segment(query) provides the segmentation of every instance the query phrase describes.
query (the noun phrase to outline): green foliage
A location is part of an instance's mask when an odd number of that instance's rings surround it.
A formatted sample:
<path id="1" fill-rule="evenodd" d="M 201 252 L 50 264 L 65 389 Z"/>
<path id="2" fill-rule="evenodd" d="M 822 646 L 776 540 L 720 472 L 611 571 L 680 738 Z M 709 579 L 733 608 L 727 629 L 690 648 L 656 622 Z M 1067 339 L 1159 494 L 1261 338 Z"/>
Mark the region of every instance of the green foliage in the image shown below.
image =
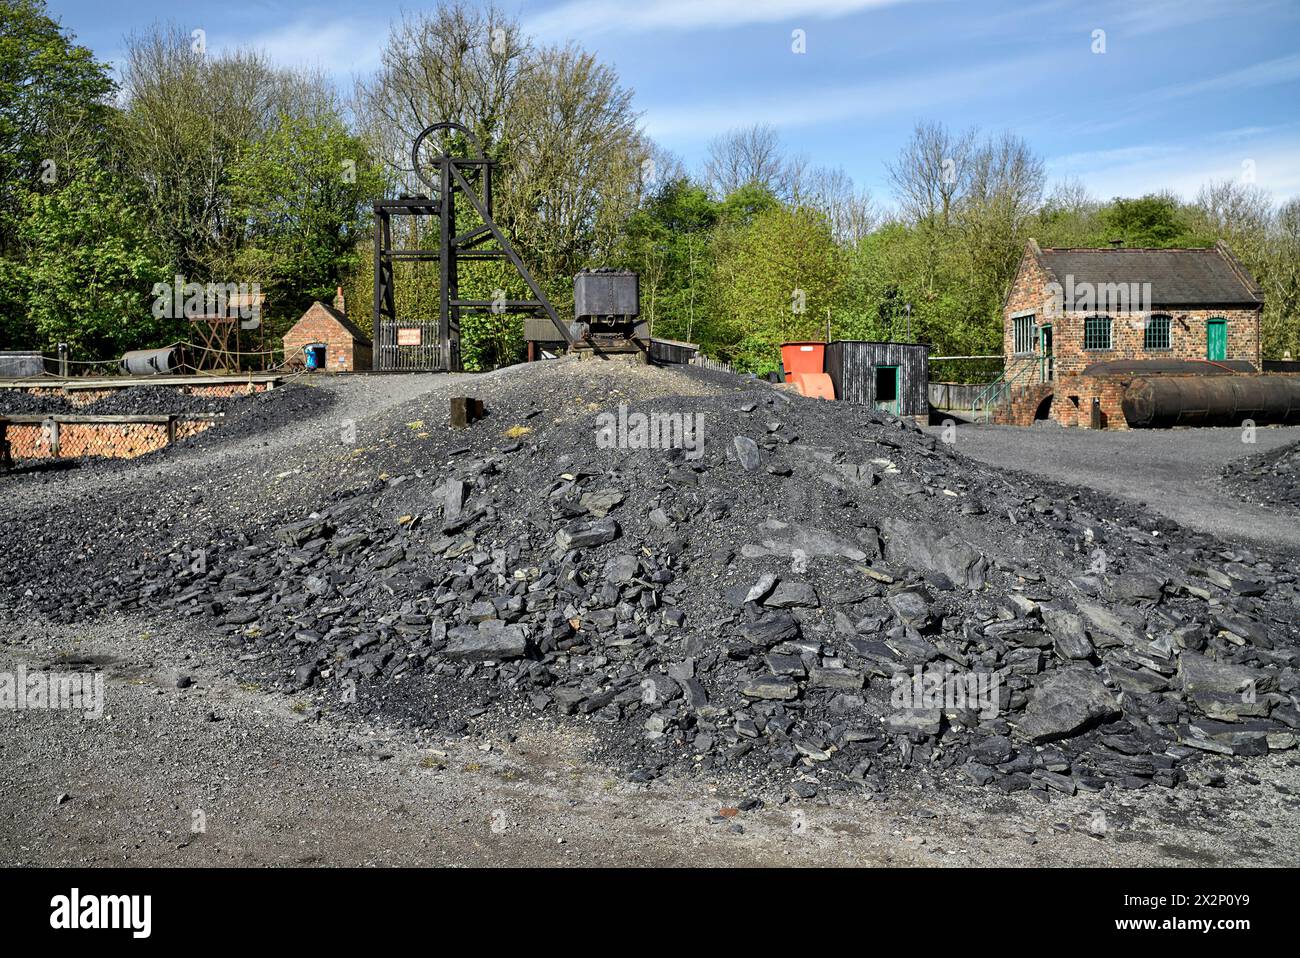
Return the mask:
<path id="1" fill-rule="evenodd" d="M 47 190 L 73 175 L 89 151 L 100 145 L 108 112 L 106 101 L 114 88 L 106 65 L 96 62 L 90 50 L 75 44 L 47 14 L 45 0 L 8 0 L 0 5 L 0 256 L 13 250 L 16 228 L 25 195 L 32 190 Z"/>
<path id="2" fill-rule="evenodd" d="M 1136 199 L 1116 198 L 1103 216 L 1103 222 L 1112 235 L 1111 239 L 1120 239 L 1127 247 L 1163 247 L 1176 246 L 1187 232 L 1176 198 L 1166 195 L 1150 194 Z"/>
<path id="3" fill-rule="evenodd" d="M 719 206 L 711 200 L 704 189 L 682 176 L 667 181 L 630 217 L 625 228 L 620 265 L 636 270 L 640 277 L 642 300 L 642 319 L 648 323 L 653 335 L 692 342 L 697 332 L 696 318 L 703 315 L 702 298 L 712 267 L 711 231 L 719 218 Z"/>
<path id="4" fill-rule="evenodd" d="M 840 255 L 826 218 L 815 210 L 774 205 L 752 215 L 750 221 L 725 225 L 717 239 L 714 301 L 719 312 L 719 353 L 742 369 L 764 374 L 779 367 L 781 342 L 823 338 L 841 279 Z"/>
<path id="5" fill-rule="evenodd" d="M 525 344 L 522 319 L 518 314 L 502 313 L 476 313 L 467 315 L 462 319 L 461 334 L 461 352 L 463 365 L 467 371 L 485 371 L 521 361 L 525 356 Z"/>
<path id="6" fill-rule="evenodd" d="M 295 320 L 315 300 L 332 301 L 336 287 L 359 265 L 359 242 L 368 236 L 369 214 L 364 202 L 382 191 L 383 181 L 358 138 L 350 135 L 340 120 L 282 116 L 278 125 L 264 137 L 247 145 L 230 171 L 230 194 L 236 217 L 244 226 L 243 244 L 234 256 L 235 271 L 242 281 L 260 283 L 270 305 L 272 328 Z"/>
<path id="7" fill-rule="evenodd" d="M 19 230 L 29 252 L 23 263 L 12 271 L 11 282 L 19 288 L 31 325 L 32 346 L 68 342 L 75 356 L 109 358 L 133 348 L 180 339 L 184 332 L 175 321 L 153 318 L 150 306 L 154 284 L 168 280 L 166 265 L 155 256 L 153 240 L 127 185 L 105 172 L 88 173 L 54 194 L 28 193 Z"/>

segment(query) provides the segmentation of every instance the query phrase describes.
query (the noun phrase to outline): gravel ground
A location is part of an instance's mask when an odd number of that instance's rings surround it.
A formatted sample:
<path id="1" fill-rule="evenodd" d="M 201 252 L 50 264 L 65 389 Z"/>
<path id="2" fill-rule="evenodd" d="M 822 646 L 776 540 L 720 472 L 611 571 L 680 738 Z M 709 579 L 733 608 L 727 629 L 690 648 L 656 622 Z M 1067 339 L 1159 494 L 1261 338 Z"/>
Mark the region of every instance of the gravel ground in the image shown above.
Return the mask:
<path id="1" fill-rule="evenodd" d="M 1300 439 L 1300 427 L 1258 428 L 1254 444 L 1243 443 L 1240 428 L 1215 428 L 1160 430 L 1098 431 L 1060 428 L 962 425 L 956 429 L 956 450 L 989 464 L 1034 474 L 1075 486 L 1085 486 L 1143 506 L 1185 525 L 1229 540 L 1300 547 L 1300 523 L 1279 523 L 1276 510 L 1226 494 L 1219 478 L 1227 463 L 1281 448 Z M 944 427 L 934 426 L 927 431 L 940 436 Z"/>
<path id="2" fill-rule="evenodd" d="M 877 792 L 816 790 L 802 799 L 741 781 L 713 757 L 691 767 L 665 764 L 654 781 L 633 780 L 608 723 L 537 715 L 497 688 L 523 675 L 500 667 L 438 668 L 416 683 L 375 684 L 373 700 L 351 709 L 332 685 L 292 689 L 273 633 L 232 629 L 177 604 L 168 616 L 116 612 L 73 623 L 112 591 L 113 566 L 150 569 L 211 536 L 218 556 L 263 541 L 269 530 L 331 502 L 368 501 L 375 534 L 396 528 L 402 512 L 428 512 L 435 480 L 459 456 L 515 455 L 506 477 L 476 487 L 505 496 L 500 513 L 514 522 L 512 492 L 556 486 L 557 466 L 632 483 L 634 501 L 617 514 L 648 557 L 670 540 L 643 527 L 645 509 L 669 488 L 655 462 L 602 463 L 590 455 L 592 414 L 612 404 L 703 397 L 725 447 L 736 429 L 785 435 L 772 406 L 742 414 L 756 386 L 736 377 L 568 363 L 469 377 L 427 375 L 304 380 L 201 441 L 129 464 L 89 463 L 66 473 L 0 477 L 0 626 L 0 671 L 79 662 L 108 676 L 110 717 L 93 721 L 58 713 L 1 711 L 3 759 L 23 772 L 0 781 L 0 849 L 12 862 L 510 864 L 892 863 L 921 864 L 1283 864 L 1297 861 L 1293 847 L 1270 839 L 1300 824 L 1295 752 L 1199 757 L 1175 788 L 1117 788 L 1047 796 L 1045 789 L 1000 793 L 943 773 L 944 748 L 905 746 L 910 772 Z M 790 452 L 899 437 L 889 454 L 910 472 L 876 487 L 872 508 L 929 514 L 1005 556 L 988 574 L 1041 598 L 1040 573 L 1076 576 L 1086 558 L 1072 538 L 1086 524 L 1112 537 L 1109 548 L 1145 570 L 1212 547 L 1172 528 L 1151 526 L 1089 494 L 1054 509 L 1036 489 L 1018 489 L 858 410 L 817 404 L 788 413 L 804 435 Z M 801 493 L 800 477 L 781 483 L 780 439 L 770 441 L 773 473 L 739 473 L 715 452 L 707 467 L 729 484 L 740 533 L 700 515 L 690 529 L 700 555 L 753 533 L 756 515 L 810 517 L 843 505 L 845 494 Z M 1233 599 L 1287 648 L 1264 658 L 1276 666 L 1289 661 L 1290 628 L 1276 618 L 1277 603 L 1294 592 L 1285 560 L 1267 555 L 1232 554 L 1235 574 L 1252 565 L 1272 590 L 1269 600 Z M 488 399 L 488 423 L 461 435 L 445 429 L 448 396 L 467 393 Z M 779 569 L 788 563 L 737 558 L 698 570 L 745 592 L 757 563 Z M 950 641 L 970 602 L 932 574 Z M 691 622 L 709 621 L 699 602 L 725 603 L 711 584 L 680 598 Z M 547 529 L 551 506 L 541 501 L 520 524 L 521 541 Z M 814 564 L 817 587 L 838 595 L 844 570 Z M 1198 606 L 1171 584 L 1168 625 Z M 385 575 L 366 575 L 367 596 L 381 602 Z M 188 827 L 196 808 L 205 814 L 209 831 L 194 837 Z M 578 649 L 572 658 L 598 671 L 607 661 Z M 709 688 L 717 703 L 734 699 L 729 670 L 726 688 Z M 447 707 L 402 689 L 453 697 Z M 976 491 L 994 507 L 984 519 Z M 957 452 L 975 454 L 962 432 Z M 531 436 L 507 444 L 515 426 Z"/>
<path id="3" fill-rule="evenodd" d="M 939 795 L 921 791 L 865 799 L 845 793 L 798 804 L 775 800 L 741 811 L 744 796 L 717 779 L 672 778 L 637 787 L 588 759 L 589 743 L 580 733 L 559 733 L 548 723 L 523 726 L 513 741 L 472 736 L 417 740 L 401 729 L 320 719 L 303 699 L 290 699 L 230 680 L 224 662 L 198 650 L 203 640 L 181 625 L 153 631 L 135 618 L 122 617 L 90 626 L 7 629 L 0 644 L 0 671 L 47 666 L 98 670 L 106 677 L 105 714 L 97 720 L 63 712 L 0 712 L 0 758 L 9 773 L 0 778 L 0 865 L 36 866 L 701 866 L 1295 866 L 1300 858 L 1292 838 L 1300 828 L 1300 769 L 1276 754 L 1227 771 L 1216 787 L 1082 795 L 1043 805 L 1023 794 L 1003 796 L 973 786 Z M 193 684 L 176 688 L 182 674 Z"/>

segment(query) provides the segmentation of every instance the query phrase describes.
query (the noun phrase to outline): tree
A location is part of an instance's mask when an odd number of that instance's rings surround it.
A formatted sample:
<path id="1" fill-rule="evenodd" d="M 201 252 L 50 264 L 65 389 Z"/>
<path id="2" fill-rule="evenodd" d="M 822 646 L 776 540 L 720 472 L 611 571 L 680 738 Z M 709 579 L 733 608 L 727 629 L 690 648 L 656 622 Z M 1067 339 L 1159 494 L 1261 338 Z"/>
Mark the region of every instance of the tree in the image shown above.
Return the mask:
<path id="1" fill-rule="evenodd" d="M 1266 292 L 1266 308 L 1261 323 L 1261 336 L 1265 357 L 1280 358 L 1289 350 L 1293 358 L 1300 358 L 1300 198 L 1293 198 L 1278 209 L 1271 224 L 1266 255 L 1257 270 Z"/>
<path id="2" fill-rule="evenodd" d="M 316 298 L 328 302 L 358 262 L 358 244 L 368 237 L 369 212 L 365 204 L 383 191 L 384 182 L 359 139 L 351 135 L 337 118 L 312 119 L 282 115 L 279 124 L 263 138 L 247 145 L 231 168 L 230 181 L 234 218 L 244 226 L 243 243 L 236 258 L 236 273 L 261 284 L 277 315 L 296 319 Z"/>
<path id="3" fill-rule="evenodd" d="M 814 167 L 801 174 L 794 184 L 793 205 L 809 205 L 827 217 L 837 243 L 851 246 L 869 234 L 877 223 L 879 216 L 869 191 L 855 189 L 852 179 L 840 168 Z"/>
<path id="4" fill-rule="evenodd" d="M 757 124 L 732 130 L 710 141 L 704 168 L 704 181 L 713 195 L 718 198 L 724 198 L 747 186 L 758 186 L 775 195 L 785 195 L 789 188 L 790 163 L 783 155 L 779 137 L 774 128 L 766 124 Z"/>
<path id="5" fill-rule="evenodd" d="M 692 340 L 711 265 L 711 232 L 720 215 L 719 206 L 711 200 L 705 190 L 682 175 L 662 184 L 627 221 L 622 264 L 637 270 L 641 278 L 642 316 L 650 325 L 651 333 L 665 337 Z"/>
<path id="6" fill-rule="evenodd" d="M 408 14 L 392 26 L 375 76 L 357 82 L 352 105 L 360 132 L 377 158 L 393 175 L 398 187 L 412 193 L 428 190 L 414 175 L 410 161 L 411 144 L 433 122 L 459 122 L 473 133 L 492 160 L 511 160 L 513 136 L 521 132 L 517 107 L 526 88 L 526 75 L 537 53 L 524 35 L 520 23 L 494 6 L 479 8 L 457 0 L 442 0 L 432 12 Z"/>
<path id="7" fill-rule="evenodd" d="M 183 330 L 172 320 L 154 319 L 150 306 L 153 285 L 169 279 L 167 267 L 155 254 L 153 239 L 128 183 L 103 171 L 86 173 L 53 194 L 28 193 L 19 233 L 31 253 L 16 273 L 23 300 L 32 323 L 33 344 L 48 349 L 58 342 L 68 342 L 74 352 L 97 359 L 117 357 L 125 350 L 157 345 L 183 337 Z"/>
<path id="8" fill-rule="evenodd" d="M 243 152 L 269 134 L 285 116 L 314 120 L 335 115 L 333 98 L 320 76 L 276 69 L 262 53 L 239 50 L 216 56 L 179 29 L 155 30 L 129 39 L 124 74 L 124 107 L 119 121 L 118 141 L 130 173 L 142 189 L 150 223 L 157 232 L 165 256 L 176 271 L 198 281 L 235 281 L 235 258 L 244 240 L 245 225 L 233 208 L 231 173 Z"/>
<path id="9" fill-rule="evenodd" d="M 511 145 L 514 167 L 508 176 L 499 210 L 519 245 L 531 253 L 539 273 L 547 279 L 560 302 L 570 300 L 572 275 L 584 265 L 608 263 L 616 251 L 624 224 L 638 205 L 642 163 L 649 158 L 649 149 L 639 130 L 631 92 L 622 86 L 615 71 L 573 46 L 543 49 L 528 67 L 526 91 L 517 104 L 517 130 Z"/>
<path id="10" fill-rule="evenodd" d="M 1177 198 L 1169 194 L 1150 194 L 1136 199 L 1116 198 L 1103 216 L 1103 223 L 1115 239 L 1122 240 L 1125 246 L 1136 247 L 1165 247 L 1175 245 L 1188 231 L 1181 217 Z"/>
<path id="11" fill-rule="evenodd" d="M 69 180 L 102 143 L 109 111 L 107 101 L 114 88 L 106 65 L 96 61 L 89 49 L 78 45 L 46 12 L 45 0 L 7 0 L 0 4 L 0 256 L 13 252 L 17 225 L 26 194 L 33 191 L 48 191 Z"/>
<path id="12" fill-rule="evenodd" d="M 941 123 L 923 122 L 916 125 L 912 135 L 895 160 L 887 165 L 888 176 L 902 211 L 912 222 L 947 227 L 954 207 L 964 195 L 971 182 L 972 167 L 969 162 L 975 137 L 974 130 L 954 135 Z"/>
<path id="13" fill-rule="evenodd" d="M 827 310 L 833 307 L 840 278 L 840 256 L 826 218 L 815 210 L 781 206 L 759 213 L 746 225 L 733 227 L 720 237 L 715 267 L 717 339 L 722 340 L 717 351 L 737 364 L 740 368 L 761 373 L 778 368 L 780 343 L 800 339 L 821 339 L 826 329 Z"/>

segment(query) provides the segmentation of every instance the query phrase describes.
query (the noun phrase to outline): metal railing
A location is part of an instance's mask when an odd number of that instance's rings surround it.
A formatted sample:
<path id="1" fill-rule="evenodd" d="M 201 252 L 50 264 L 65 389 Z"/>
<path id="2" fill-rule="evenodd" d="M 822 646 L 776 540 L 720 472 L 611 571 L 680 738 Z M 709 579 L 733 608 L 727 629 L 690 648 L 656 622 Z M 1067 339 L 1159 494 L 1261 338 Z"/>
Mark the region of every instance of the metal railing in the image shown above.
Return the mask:
<path id="1" fill-rule="evenodd" d="M 976 421 L 987 423 L 1001 406 L 1005 404 L 1010 398 L 1013 388 L 1022 385 L 1028 385 L 1024 381 L 1031 378 L 1037 367 L 1035 363 L 1023 362 L 1014 366 L 1009 375 L 1006 370 L 995 380 L 984 387 L 974 401 L 972 409 Z"/>

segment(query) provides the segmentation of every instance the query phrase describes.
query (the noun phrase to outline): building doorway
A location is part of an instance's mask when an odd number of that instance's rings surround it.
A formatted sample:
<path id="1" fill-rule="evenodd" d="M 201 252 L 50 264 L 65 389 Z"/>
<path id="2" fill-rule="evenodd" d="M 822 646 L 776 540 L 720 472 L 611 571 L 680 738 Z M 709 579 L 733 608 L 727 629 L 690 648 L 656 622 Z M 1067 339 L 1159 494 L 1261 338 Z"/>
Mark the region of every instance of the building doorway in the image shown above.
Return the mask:
<path id="1" fill-rule="evenodd" d="M 900 372 L 898 366 L 877 366 L 875 372 L 875 406 L 897 416 L 901 413 L 900 392 Z"/>
<path id="2" fill-rule="evenodd" d="M 1207 320 L 1207 336 L 1206 359 L 1213 361 L 1221 361 L 1227 359 L 1227 321 L 1223 318 L 1216 317 Z"/>
<path id="3" fill-rule="evenodd" d="M 1051 323 L 1044 323 L 1040 328 L 1041 364 L 1041 381 L 1046 382 L 1054 381 L 1054 373 L 1053 327 Z"/>

